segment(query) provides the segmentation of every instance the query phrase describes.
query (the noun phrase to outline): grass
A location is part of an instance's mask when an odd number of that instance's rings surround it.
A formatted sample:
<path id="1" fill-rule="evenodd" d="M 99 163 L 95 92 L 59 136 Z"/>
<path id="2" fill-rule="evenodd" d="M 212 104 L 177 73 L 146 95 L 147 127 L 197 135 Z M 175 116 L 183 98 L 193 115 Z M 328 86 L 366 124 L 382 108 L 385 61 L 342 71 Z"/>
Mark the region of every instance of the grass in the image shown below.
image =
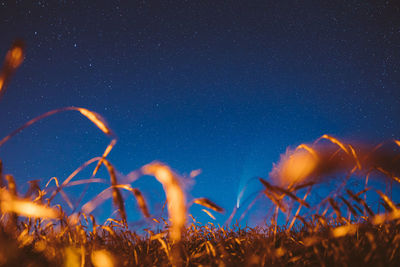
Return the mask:
<path id="1" fill-rule="evenodd" d="M 85 163 L 62 182 L 54 177 L 48 181 L 44 188 L 40 188 L 38 181 L 30 181 L 30 189 L 23 195 L 19 191 L 12 175 L 3 174 L 0 160 L 0 266 L 215 266 L 278 266 L 287 265 L 300 266 L 363 265 L 396 266 L 400 265 L 400 206 L 390 198 L 391 185 L 400 181 L 396 175 L 400 172 L 399 161 L 400 157 L 391 146 L 400 147 L 398 140 L 373 147 L 351 145 L 326 134 L 311 144 L 302 144 L 293 150 L 289 150 L 274 167 L 268 178 L 259 178 L 264 200 L 270 202 L 272 212 L 265 224 L 252 228 L 230 223 L 238 209 L 235 207 L 224 227 L 211 223 L 201 224 L 188 212 L 192 204 L 204 206 L 203 211 L 213 219 L 213 212 L 223 212 L 222 208 L 208 199 L 200 197 L 188 202 L 182 184 L 182 178 L 167 165 L 159 162 L 152 162 L 130 174 L 126 181 L 118 181 L 113 164 L 106 159 L 118 139 L 101 115 L 84 108 L 67 107 L 50 111 L 31 120 L 0 140 L 0 147 L 18 133 L 38 121 L 61 112 L 77 111 L 112 139 L 102 156 L 94 158 Z M 133 181 L 144 175 L 151 175 L 161 183 L 165 192 L 168 218 L 153 218 L 139 188 L 132 188 Z M 110 175 L 109 187 L 82 206 L 76 207 L 64 191 L 64 187 L 99 181 L 95 175 L 103 164 Z M 129 229 L 122 190 L 130 191 L 137 201 L 139 210 L 147 220 L 157 224 L 156 228 L 149 227 L 143 235 Z M 16 42 L 7 54 L 0 78 L 0 97 L 13 74 L 22 61 L 24 53 L 22 42 Z M 316 186 L 332 176 L 343 177 L 337 187 L 319 202 L 312 204 L 309 200 L 316 192 Z M 105 223 L 99 224 L 91 212 L 107 198 L 112 198 L 115 212 Z M 385 193 L 368 183 L 373 175 L 386 180 L 388 185 Z M 82 180 L 73 180 L 77 174 L 92 163 L 96 163 L 92 176 Z M 362 191 L 354 192 L 348 187 L 348 180 L 356 175 L 364 185 Z M 367 194 L 377 196 L 384 211 L 376 213 L 367 199 Z M 58 193 L 69 207 L 77 212 L 68 213 L 54 200 Z M 254 201 L 259 200 L 258 195 L 241 216 L 250 211 Z M 201 171 L 197 170 L 190 174 L 192 180 Z M 285 223 L 278 223 L 279 218 L 284 218 Z"/>

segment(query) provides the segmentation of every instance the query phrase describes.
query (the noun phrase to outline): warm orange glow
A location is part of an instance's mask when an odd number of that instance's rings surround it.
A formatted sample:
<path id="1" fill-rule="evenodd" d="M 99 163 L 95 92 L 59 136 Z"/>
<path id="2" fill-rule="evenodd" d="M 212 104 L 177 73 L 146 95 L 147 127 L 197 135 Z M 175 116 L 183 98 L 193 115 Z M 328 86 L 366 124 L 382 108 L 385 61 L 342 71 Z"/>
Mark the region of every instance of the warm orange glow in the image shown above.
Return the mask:
<path id="1" fill-rule="evenodd" d="M 111 267 L 115 266 L 113 257 L 110 252 L 109 252 L 106 250 L 96 250 L 98 251 L 93 251 L 91 255 L 91 260 L 94 266 L 97 267 Z"/>
<path id="2" fill-rule="evenodd" d="M 286 155 L 282 156 L 280 162 L 275 166 L 271 173 L 271 177 L 274 177 L 280 185 L 292 185 L 303 181 L 312 174 L 316 167 L 319 160 L 313 156 L 310 152 L 302 150 L 297 150 L 295 151 L 287 151 Z"/>
<path id="3" fill-rule="evenodd" d="M 4 78 L 2 74 L 0 77 L 0 94 L 2 90 L 4 85 Z"/>
<path id="4" fill-rule="evenodd" d="M 400 141 L 398 140 L 394 140 L 394 141 L 400 148 Z"/>
<path id="5" fill-rule="evenodd" d="M 64 249 L 65 261 L 65 266 L 77 267 L 81 267 L 81 257 L 80 252 L 78 249 L 71 246 Z"/>
<path id="6" fill-rule="evenodd" d="M 7 54 L 6 59 L 6 63 L 10 68 L 15 69 L 19 67 L 23 61 L 24 58 L 23 53 L 24 55 L 22 47 L 18 46 L 14 46 Z"/>
<path id="7" fill-rule="evenodd" d="M 358 226 L 359 225 L 353 224 L 349 224 L 347 225 L 339 226 L 332 230 L 332 236 L 336 238 L 342 237 L 348 235 L 352 235 L 356 233 Z"/>
<path id="8" fill-rule="evenodd" d="M 16 213 L 21 216 L 37 218 L 43 218 L 54 219 L 59 217 L 58 211 L 52 208 L 43 205 L 37 204 L 29 200 L 23 200 L 11 195 L 8 191 L 2 189 L 1 194 L 1 208 L 2 212 L 12 212 Z"/>

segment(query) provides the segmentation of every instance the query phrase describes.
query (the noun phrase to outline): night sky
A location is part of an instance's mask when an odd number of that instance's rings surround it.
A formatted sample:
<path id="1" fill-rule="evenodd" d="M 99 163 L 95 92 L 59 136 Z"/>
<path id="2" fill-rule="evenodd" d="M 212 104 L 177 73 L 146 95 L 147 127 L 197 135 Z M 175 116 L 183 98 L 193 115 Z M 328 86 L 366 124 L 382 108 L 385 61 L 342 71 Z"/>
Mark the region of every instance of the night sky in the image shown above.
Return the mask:
<path id="1" fill-rule="evenodd" d="M 200 168 L 202 172 L 188 191 L 188 198 L 207 197 L 226 209 L 225 215 L 215 214 L 219 223 L 223 223 L 236 204 L 239 189 L 251 178 L 257 176 L 267 178 L 272 166 L 288 146 L 294 147 L 303 142 L 312 142 L 324 133 L 348 140 L 361 140 L 373 144 L 400 137 L 400 5 L 394 1 L 150 1 L 11 1 L 0 1 L 0 52 L 2 59 L 16 38 L 24 39 L 26 46 L 26 59 L 14 76 L 0 102 L 0 131 L 2 138 L 29 120 L 47 111 L 67 106 L 83 107 L 97 112 L 105 118 L 118 137 L 118 143 L 108 157 L 120 173 L 125 175 L 154 160 L 161 160 L 183 175 Z M 28 189 L 28 180 L 41 179 L 42 187 L 54 175 L 62 181 L 85 161 L 102 154 L 110 139 L 78 112 L 64 112 L 45 119 L 25 130 L 0 148 L 5 171 L 14 175 L 22 193 Z M 154 178 L 144 177 L 131 185 L 142 191 L 149 203 L 151 214 L 159 214 L 165 197 L 160 184 Z M 126 194 L 130 222 L 140 224 L 141 217 L 132 196 Z M 86 202 L 108 186 L 101 184 L 91 184 L 82 203 Z M 96 215 L 104 219 L 111 215 L 111 200 L 95 210 Z M 209 220 L 198 206 L 189 210 L 202 222 Z M 76 199 L 85 186 L 65 189 L 72 199 Z M 246 198 L 263 188 L 256 182 L 250 182 Z M 94 166 L 78 175 L 78 179 L 89 178 Z M 249 223 L 259 223 L 264 217 L 248 216 Z M 108 174 L 103 169 L 97 176 L 108 180 Z"/>

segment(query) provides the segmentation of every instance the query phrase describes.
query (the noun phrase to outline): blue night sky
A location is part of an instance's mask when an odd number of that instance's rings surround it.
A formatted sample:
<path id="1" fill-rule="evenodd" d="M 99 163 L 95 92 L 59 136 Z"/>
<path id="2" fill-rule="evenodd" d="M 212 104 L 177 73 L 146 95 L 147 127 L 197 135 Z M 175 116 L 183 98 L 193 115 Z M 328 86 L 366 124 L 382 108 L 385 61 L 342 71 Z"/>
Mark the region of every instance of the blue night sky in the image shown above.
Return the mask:
<path id="1" fill-rule="evenodd" d="M 120 173 L 126 174 L 154 160 L 162 160 L 181 175 L 200 168 L 202 173 L 188 192 L 188 198 L 207 197 L 226 209 L 225 214 L 215 215 L 222 224 L 235 206 L 239 188 L 248 180 L 256 176 L 267 178 L 272 166 L 288 146 L 294 147 L 303 142 L 311 142 L 324 134 L 351 140 L 362 140 L 373 144 L 400 137 L 400 5 L 394 1 L 128 1 L 30 1 L 0 1 L 0 53 L 3 58 L 15 38 L 22 38 L 26 44 L 26 59 L 14 76 L 0 102 L 0 134 L 5 136 L 27 121 L 47 111 L 66 106 L 84 107 L 97 112 L 105 118 L 118 137 L 118 142 L 108 158 Z M 5 171 L 14 175 L 22 193 L 28 189 L 28 180 L 41 179 L 42 187 L 54 175 L 62 181 L 85 161 L 102 154 L 110 139 L 78 112 L 65 112 L 43 120 L 22 132 L 0 148 Z M 165 198 L 160 184 L 151 177 L 144 177 L 131 185 L 142 191 L 149 203 L 151 214 L 158 214 Z M 140 222 L 141 217 L 132 196 L 126 195 L 130 222 Z M 91 184 L 83 199 L 85 203 L 108 186 L 100 184 Z M 111 200 L 95 211 L 100 218 L 107 218 L 111 213 Z M 209 220 L 198 206 L 190 210 L 201 222 Z M 73 199 L 78 197 L 85 185 L 65 190 Z M 255 181 L 245 196 L 262 189 Z M 89 177 L 94 165 L 77 177 L 81 179 Z M 103 169 L 97 177 L 108 179 L 107 173 Z M 260 219 L 249 216 L 250 223 L 259 223 Z"/>

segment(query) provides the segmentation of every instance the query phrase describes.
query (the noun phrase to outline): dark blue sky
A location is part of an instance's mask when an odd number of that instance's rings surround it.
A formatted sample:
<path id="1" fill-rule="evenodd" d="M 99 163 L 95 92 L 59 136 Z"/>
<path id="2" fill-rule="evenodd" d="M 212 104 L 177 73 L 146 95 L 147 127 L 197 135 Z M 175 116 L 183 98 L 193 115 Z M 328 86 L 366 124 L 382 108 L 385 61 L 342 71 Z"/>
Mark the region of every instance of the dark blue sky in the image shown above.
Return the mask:
<path id="1" fill-rule="evenodd" d="M 66 106 L 84 107 L 102 114 L 120 139 L 108 158 L 122 174 L 126 174 L 154 160 L 162 160 L 182 175 L 200 167 L 203 171 L 190 191 L 189 197 L 208 197 L 228 210 L 224 215 L 218 215 L 219 222 L 223 222 L 235 204 L 240 184 L 257 175 L 267 177 L 272 167 L 286 147 L 312 141 L 326 133 L 340 138 L 362 140 L 373 143 L 400 137 L 400 8 L 394 1 L 223 1 L 94 1 L 90 4 L 79 1 L 43 1 L 0 1 L 0 52 L 3 57 L 15 38 L 22 38 L 26 43 L 26 59 L 14 77 L 0 103 L 0 134 L 5 136 L 28 120 L 49 110 Z M 0 157 L 4 163 L 6 172 L 14 174 L 22 190 L 26 190 L 28 180 L 41 179 L 42 185 L 53 176 L 63 180 L 85 161 L 103 152 L 110 140 L 76 111 L 53 116 L 27 129 L 0 148 Z M 133 184 L 141 189 L 149 201 L 154 214 L 162 203 L 163 193 L 160 184 L 147 177 Z M 85 199 L 90 199 L 104 189 L 105 185 L 91 185 Z M 134 202 L 129 195 L 130 219 L 136 221 Z M 110 211 L 106 204 L 101 210 L 99 216 L 108 216 Z M 75 197 L 83 188 L 78 187 L 69 193 Z M 206 221 L 197 207 L 192 212 Z M 78 177 L 87 179 L 88 172 Z M 107 178 L 106 173 L 100 172 L 100 177 Z M 254 185 L 253 191 L 262 189 Z"/>

